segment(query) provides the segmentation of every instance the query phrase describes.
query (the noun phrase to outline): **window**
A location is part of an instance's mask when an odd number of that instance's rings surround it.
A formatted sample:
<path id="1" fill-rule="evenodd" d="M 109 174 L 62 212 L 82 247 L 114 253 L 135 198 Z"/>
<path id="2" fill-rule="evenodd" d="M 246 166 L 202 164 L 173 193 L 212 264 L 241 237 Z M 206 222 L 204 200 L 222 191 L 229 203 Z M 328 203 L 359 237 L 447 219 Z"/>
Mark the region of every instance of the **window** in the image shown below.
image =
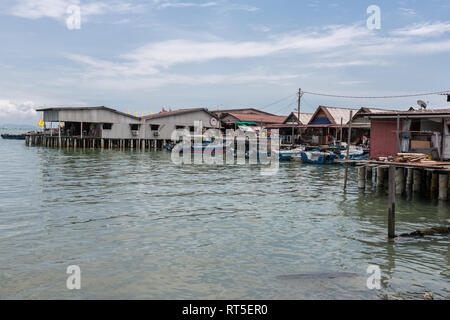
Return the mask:
<path id="1" fill-rule="evenodd" d="M 104 123 L 103 125 L 103 129 L 106 130 L 111 130 L 112 128 L 112 123 Z"/>
<path id="2" fill-rule="evenodd" d="M 189 129 L 191 133 L 194 133 L 195 129 L 195 127 L 194 126 L 190 126 Z"/>
<path id="3" fill-rule="evenodd" d="M 139 124 L 130 124 L 131 130 L 139 130 Z"/>
<path id="4" fill-rule="evenodd" d="M 185 126 L 177 125 L 176 128 L 178 130 L 185 129 Z"/>
<path id="5" fill-rule="evenodd" d="M 151 124 L 150 126 L 152 131 L 158 131 L 160 126 L 156 124 Z"/>

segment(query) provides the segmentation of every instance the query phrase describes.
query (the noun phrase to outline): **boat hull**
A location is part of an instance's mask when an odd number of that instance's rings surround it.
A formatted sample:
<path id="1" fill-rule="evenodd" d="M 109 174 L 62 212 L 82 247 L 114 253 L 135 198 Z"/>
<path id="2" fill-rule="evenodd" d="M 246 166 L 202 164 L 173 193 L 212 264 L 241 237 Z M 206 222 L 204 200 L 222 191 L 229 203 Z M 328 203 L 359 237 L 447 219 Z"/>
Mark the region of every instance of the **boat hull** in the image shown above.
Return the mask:
<path id="1" fill-rule="evenodd" d="M 0 136 L 4 139 L 11 140 L 25 140 L 25 135 L 13 135 L 7 134 L 3 134 Z"/>

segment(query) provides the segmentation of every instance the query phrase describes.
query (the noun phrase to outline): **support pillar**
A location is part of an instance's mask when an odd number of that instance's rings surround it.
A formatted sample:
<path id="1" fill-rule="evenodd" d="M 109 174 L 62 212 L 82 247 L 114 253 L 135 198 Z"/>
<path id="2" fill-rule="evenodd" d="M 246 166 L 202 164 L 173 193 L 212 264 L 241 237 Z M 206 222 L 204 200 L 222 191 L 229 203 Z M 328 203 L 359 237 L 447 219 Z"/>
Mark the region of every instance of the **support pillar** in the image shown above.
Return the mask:
<path id="1" fill-rule="evenodd" d="M 439 200 L 444 200 L 444 201 L 448 200 L 448 192 L 449 178 L 447 173 L 440 173 L 439 176 Z"/>
<path id="2" fill-rule="evenodd" d="M 401 195 L 403 193 L 404 187 L 404 168 L 400 167 L 401 168 L 396 168 L 395 173 L 395 183 L 396 189 L 395 187 L 395 192 L 397 195 Z"/>
<path id="3" fill-rule="evenodd" d="M 430 194 L 432 199 L 434 199 L 438 196 L 439 188 L 439 175 L 437 172 L 433 171 L 431 175 L 431 179 Z"/>
<path id="4" fill-rule="evenodd" d="M 366 170 L 365 166 L 362 166 L 358 167 L 358 189 L 363 190 L 365 189 L 365 174 Z"/>
<path id="5" fill-rule="evenodd" d="M 421 181 L 422 181 L 421 177 L 422 173 L 420 169 L 413 169 L 413 183 L 412 188 L 414 193 L 419 193 L 421 189 Z"/>

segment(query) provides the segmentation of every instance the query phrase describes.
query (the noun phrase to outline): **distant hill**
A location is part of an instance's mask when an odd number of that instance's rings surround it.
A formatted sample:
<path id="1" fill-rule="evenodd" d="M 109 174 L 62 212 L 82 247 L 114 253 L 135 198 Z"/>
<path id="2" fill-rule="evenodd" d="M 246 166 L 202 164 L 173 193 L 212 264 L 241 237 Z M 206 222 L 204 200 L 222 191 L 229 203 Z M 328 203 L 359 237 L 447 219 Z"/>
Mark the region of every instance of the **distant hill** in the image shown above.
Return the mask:
<path id="1" fill-rule="evenodd" d="M 0 124 L 0 129 L 13 129 L 30 130 L 34 130 L 41 129 L 38 127 L 33 125 L 21 124 Z"/>

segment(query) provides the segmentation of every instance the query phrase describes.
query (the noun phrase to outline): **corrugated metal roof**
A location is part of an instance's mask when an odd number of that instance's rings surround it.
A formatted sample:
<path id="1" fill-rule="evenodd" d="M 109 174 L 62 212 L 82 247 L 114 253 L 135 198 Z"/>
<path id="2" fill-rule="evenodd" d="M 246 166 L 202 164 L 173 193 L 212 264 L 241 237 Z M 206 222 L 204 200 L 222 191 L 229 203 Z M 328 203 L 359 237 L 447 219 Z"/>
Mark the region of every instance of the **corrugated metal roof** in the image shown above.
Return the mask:
<path id="1" fill-rule="evenodd" d="M 381 113 L 368 114 L 367 117 L 376 117 L 380 116 L 387 117 L 391 117 L 389 116 L 395 117 L 398 115 L 402 115 L 409 116 L 407 115 L 420 116 L 425 116 L 446 115 L 450 115 L 450 108 L 446 108 L 444 109 L 422 109 L 418 110 L 398 111 L 393 111 Z"/>
<path id="2" fill-rule="evenodd" d="M 192 108 L 190 109 L 181 109 L 170 111 L 162 111 L 158 113 L 146 116 L 140 117 L 143 119 L 151 119 L 164 117 L 176 115 L 193 112 L 199 111 L 203 111 L 206 112 L 212 116 L 216 118 L 217 118 L 217 116 L 209 111 L 205 108 Z"/>
<path id="3" fill-rule="evenodd" d="M 44 111 L 84 111 L 89 110 L 87 111 L 94 110 L 102 110 L 109 111 L 115 113 L 135 119 L 140 119 L 140 117 L 136 117 L 132 115 L 123 112 L 110 108 L 103 106 L 99 106 L 95 107 L 54 107 L 37 109 L 35 110 L 39 112 Z"/>
<path id="4" fill-rule="evenodd" d="M 331 115 L 333 118 L 335 124 L 340 124 L 341 118 L 342 118 L 344 124 L 347 124 L 350 120 L 350 111 L 353 111 L 353 116 L 357 111 L 359 109 L 347 108 L 328 107 L 324 107 Z"/>
<path id="5" fill-rule="evenodd" d="M 268 123 L 283 123 L 286 118 L 286 116 L 267 115 L 259 114 L 253 114 L 237 113 L 233 113 L 227 112 L 226 114 L 238 119 L 238 121 L 243 121 Z"/>
<path id="6" fill-rule="evenodd" d="M 239 108 L 224 109 L 214 110 L 210 110 L 210 112 L 215 113 L 220 113 L 218 114 L 225 113 L 243 113 L 256 114 L 275 115 L 273 114 L 268 112 L 253 108 L 243 108 L 237 107 Z"/>
<path id="7" fill-rule="evenodd" d="M 300 122 L 303 124 L 305 124 L 309 123 L 310 120 L 313 115 L 313 113 L 304 113 L 300 112 Z M 295 116 L 299 119 L 299 115 L 298 112 L 293 112 Z"/>

